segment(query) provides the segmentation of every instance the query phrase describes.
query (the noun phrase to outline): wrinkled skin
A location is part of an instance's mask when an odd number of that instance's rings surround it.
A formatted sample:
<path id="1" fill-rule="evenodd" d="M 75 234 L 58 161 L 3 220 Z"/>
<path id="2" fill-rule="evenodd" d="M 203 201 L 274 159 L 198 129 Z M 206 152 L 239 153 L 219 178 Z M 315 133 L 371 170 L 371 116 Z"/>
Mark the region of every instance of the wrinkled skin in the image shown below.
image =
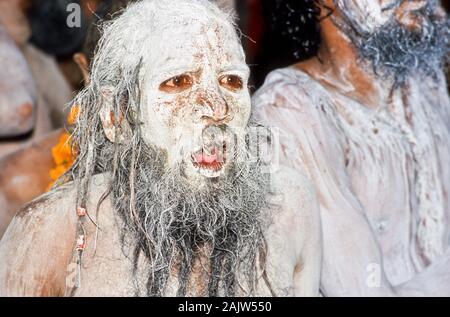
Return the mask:
<path id="1" fill-rule="evenodd" d="M 443 72 L 438 70 L 439 82 L 416 73 L 409 77 L 405 86 L 395 87 L 393 78 L 382 78 L 375 74 L 367 61 L 361 61 L 356 48 L 344 33 L 333 21 L 342 21 L 343 12 L 330 0 L 325 3 L 335 10 L 332 17 L 321 21 L 322 42 L 318 57 L 272 73 L 254 99 L 257 115 L 263 123 L 283 129 L 281 144 L 283 151 L 282 160 L 297 170 L 305 171 L 316 187 L 320 200 L 323 231 L 324 249 L 321 291 L 326 296 L 390 296 L 397 295 L 450 296 L 450 265 L 449 234 L 450 204 L 449 200 L 450 180 L 450 103 Z M 389 10 L 382 11 L 383 7 L 395 1 L 355 1 L 337 0 L 338 4 L 348 4 L 346 14 L 352 16 L 353 23 L 362 30 L 371 31 L 393 18 L 406 27 L 421 29 L 424 19 L 414 11 L 423 1 L 401 1 Z M 431 218 L 426 210 L 433 210 Z M 425 249 L 421 243 L 425 239 Z"/>
<path id="2" fill-rule="evenodd" d="M 175 6 L 166 6 L 168 15 L 160 17 L 164 22 L 178 20 L 161 30 L 154 30 L 139 47 L 145 48 L 151 43 L 163 43 L 161 47 L 151 46 L 152 50 L 143 50 L 143 62 L 140 74 L 141 88 L 140 120 L 143 140 L 148 144 L 160 147 L 168 154 L 168 167 L 183 160 L 186 165 L 186 175 L 194 187 L 213 175 L 200 168 L 194 168 L 192 155 L 200 143 L 194 136 L 206 127 L 225 124 L 238 130 L 247 125 L 251 108 L 247 84 L 248 72 L 243 53 L 232 27 L 206 9 L 202 18 L 197 11 L 204 8 L 200 6 L 182 12 L 172 11 Z M 47 296 L 68 295 L 65 291 L 67 287 L 72 288 L 76 277 L 76 265 L 70 261 L 73 254 L 77 219 L 75 211 L 76 185 L 69 183 L 27 205 L 14 219 L 0 243 L 0 295 L 18 295 Z M 320 271 L 321 244 L 319 215 L 314 193 L 306 180 L 300 174 L 281 165 L 271 176 L 271 190 L 268 199 L 273 220 L 264 233 L 268 246 L 267 271 L 276 295 L 317 295 Z M 96 229 L 92 222 L 86 222 L 85 232 L 90 240 L 83 254 L 83 283 L 72 296 L 131 296 L 135 294 L 131 265 L 122 248 L 128 249 L 129 245 L 121 245 L 117 217 L 111 205 L 111 200 L 108 196 L 97 212 L 91 212 L 94 221 L 102 224 L 97 236 Z M 126 140 L 126 122 L 119 118 L 120 131 L 114 131 L 119 126 L 114 123 L 108 91 L 110 87 L 102 87 L 104 110 L 100 114 L 105 134 L 113 143 Z M 94 211 L 110 180 L 106 173 L 92 178 L 87 210 Z M 194 266 L 192 274 L 192 295 L 200 295 L 204 293 L 202 260 Z M 167 295 L 174 295 L 177 272 L 173 272 Z M 265 284 L 261 282 L 256 295 L 271 295 Z M 187 17 L 191 21 L 182 29 L 170 26 L 175 24 Z M 144 1 L 144 8 L 154 9 L 150 4 L 157 2 Z M 226 163 L 217 173 L 227 175 Z M 237 76 L 240 80 L 222 80 L 228 76 Z M 131 26 L 129 32 L 137 32 Z"/>
<path id="3" fill-rule="evenodd" d="M 150 75 L 144 70 L 145 81 L 143 103 L 147 105 L 143 107 L 142 113 L 145 118 L 150 118 L 144 124 L 144 140 L 166 150 L 169 158 L 169 165 L 173 166 L 181 159 L 190 161 L 190 156 L 197 150 L 201 149 L 200 141 L 196 142 L 195 137 L 200 136 L 204 128 L 211 125 L 219 126 L 223 125 L 230 129 L 236 130 L 244 128 L 249 119 L 250 111 L 250 96 L 247 87 L 249 72 L 242 49 L 234 34 L 234 30 L 228 25 L 211 22 L 207 24 L 201 24 L 191 31 L 194 35 L 192 42 L 188 42 L 183 47 L 179 47 L 177 41 L 163 41 L 164 45 L 161 49 L 169 55 L 150 60 L 146 64 L 157 68 L 159 73 Z M 180 77 L 190 82 L 179 87 L 170 87 L 173 76 Z M 175 34 L 181 38 L 186 28 L 166 29 L 167 36 Z M 192 164 L 187 164 L 190 170 Z M 196 170 L 191 169 L 192 175 Z M 169 64 L 165 61 L 174 61 Z M 205 169 L 200 168 L 200 173 Z"/>
<path id="4" fill-rule="evenodd" d="M 190 161 L 193 153 L 201 149 L 200 141 L 203 129 L 208 125 L 223 126 L 236 130 L 244 128 L 250 114 L 250 97 L 248 89 L 243 89 L 248 85 L 249 70 L 245 62 L 243 51 L 231 26 L 215 21 L 206 20 L 202 23 L 191 27 L 191 32 L 196 36 L 186 41 L 186 45 L 180 46 L 179 43 L 184 40 L 186 26 L 189 20 L 164 25 L 160 30 L 162 41 L 158 42 L 158 50 L 164 52 L 164 59 L 157 55 L 144 56 L 144 66 L 140 73 L 144 84 L 142 88 L 142 116 L 149 119 L 143 122 L 143 139 L 167 151 L 169 164 L 172 167 L 181 161 L 188 161 L 186 172 L 193 176 L 197 174 Z M 106 134 L 110 140 L 115 140 L 114 120 L 107 108 L 101 115 Z M 104 97 L 111 102 L 109 90 L 107 86 L 104 90 Z M 216 172 L 212 173 L 205 169 L 199 170 L 210 176 L 218 176 Z M 231 47 L 228 51 L 224 51 L 223 46 Z M 149 37 L 156 38 L 153 32 Z M 158 68 L 158 73 L 152 71 Z M 210 51 L 205 52 L 206 46 Z"/>

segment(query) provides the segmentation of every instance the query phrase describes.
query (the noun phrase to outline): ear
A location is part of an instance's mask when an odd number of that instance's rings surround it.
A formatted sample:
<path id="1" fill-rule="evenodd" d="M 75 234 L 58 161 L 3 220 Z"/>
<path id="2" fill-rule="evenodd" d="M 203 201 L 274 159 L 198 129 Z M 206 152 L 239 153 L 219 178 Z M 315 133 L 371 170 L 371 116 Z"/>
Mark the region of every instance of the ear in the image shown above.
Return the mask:
<path id="1" fill-rule="evenodd" d="M 80 52 L 73 55 L 73 59 L 78 66 L 81 72 L 83 77 L 84 83 L 86 85 L 88 84 L 90 80 L 89 69 L 89 63 L 87 58 L 85 54 Z"/>
<path id="2" fill-rule="evenodd" d="M 109 88 L 103 88 L 101 93 L 102 95 L 102 106 L 99 114 L 105 134 L 109 141 L 116 143 L 124 143 L 131 138 L 131 128 L 125 117 L 125 114 L 121 111 L 117 117 L 114 110 L 114 97 L 113 90 Z"/>

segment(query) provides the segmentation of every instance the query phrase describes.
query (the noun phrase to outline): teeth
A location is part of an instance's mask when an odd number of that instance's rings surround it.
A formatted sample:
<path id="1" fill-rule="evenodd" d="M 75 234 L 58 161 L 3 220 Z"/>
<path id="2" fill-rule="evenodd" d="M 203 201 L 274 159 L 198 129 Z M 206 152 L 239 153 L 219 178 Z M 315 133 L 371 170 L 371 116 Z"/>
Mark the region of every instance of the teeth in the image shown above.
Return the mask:
<path id="1" fill-rule="evenodd" d="M 203 146 L 203 148 L 195 152 L 191 155 L 193 166 L 199 174 L 205 177 L 211 178 L 220 176 L 223 172 L 226 158 L 226 144 L 223 142 L 219 143 L 215 142 L 207 146 Z"/>

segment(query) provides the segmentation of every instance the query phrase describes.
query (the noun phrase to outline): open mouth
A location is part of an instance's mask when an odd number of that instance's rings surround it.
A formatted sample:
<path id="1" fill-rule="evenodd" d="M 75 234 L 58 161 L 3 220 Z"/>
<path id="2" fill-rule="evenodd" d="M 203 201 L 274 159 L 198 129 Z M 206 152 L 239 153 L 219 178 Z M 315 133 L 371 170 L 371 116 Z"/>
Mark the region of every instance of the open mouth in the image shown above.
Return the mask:
<path id="1" fill-rule="evenodd" d="M 204 148 L 197 151 L 193 153 L 191 157 L 193 165 L 199 172 L 205 176 L 211 177 L 218 176 L 222 170 L 226 162 L 226 144 L 225 143 L 221 146 L 214 145 L 208 148 Z"/>

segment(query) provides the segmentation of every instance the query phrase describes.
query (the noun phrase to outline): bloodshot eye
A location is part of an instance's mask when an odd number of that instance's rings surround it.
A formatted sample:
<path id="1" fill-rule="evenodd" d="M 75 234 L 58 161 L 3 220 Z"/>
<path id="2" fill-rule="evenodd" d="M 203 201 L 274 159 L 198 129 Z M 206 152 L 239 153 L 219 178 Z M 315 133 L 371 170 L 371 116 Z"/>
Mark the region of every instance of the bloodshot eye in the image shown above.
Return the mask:
<path id="1" fill-rule="evenodd" d="M 243 81 L 239 76 L 235 75 L 225 75 L 221 77 L 220 76 L 219 81 L 220 85 L 229 90 L 235 92 L 241 90 L 243 87 Z"/>
<path id="2" fill-rule="evenodd" d="M 176 93 L 181 92 L 188 89 L 192 87 L 193 83 L 192 77 L 189 75 L 180 75 L 171 78 L 167 80 L 160 84 L 160 90 L 169 93 Z"/>

